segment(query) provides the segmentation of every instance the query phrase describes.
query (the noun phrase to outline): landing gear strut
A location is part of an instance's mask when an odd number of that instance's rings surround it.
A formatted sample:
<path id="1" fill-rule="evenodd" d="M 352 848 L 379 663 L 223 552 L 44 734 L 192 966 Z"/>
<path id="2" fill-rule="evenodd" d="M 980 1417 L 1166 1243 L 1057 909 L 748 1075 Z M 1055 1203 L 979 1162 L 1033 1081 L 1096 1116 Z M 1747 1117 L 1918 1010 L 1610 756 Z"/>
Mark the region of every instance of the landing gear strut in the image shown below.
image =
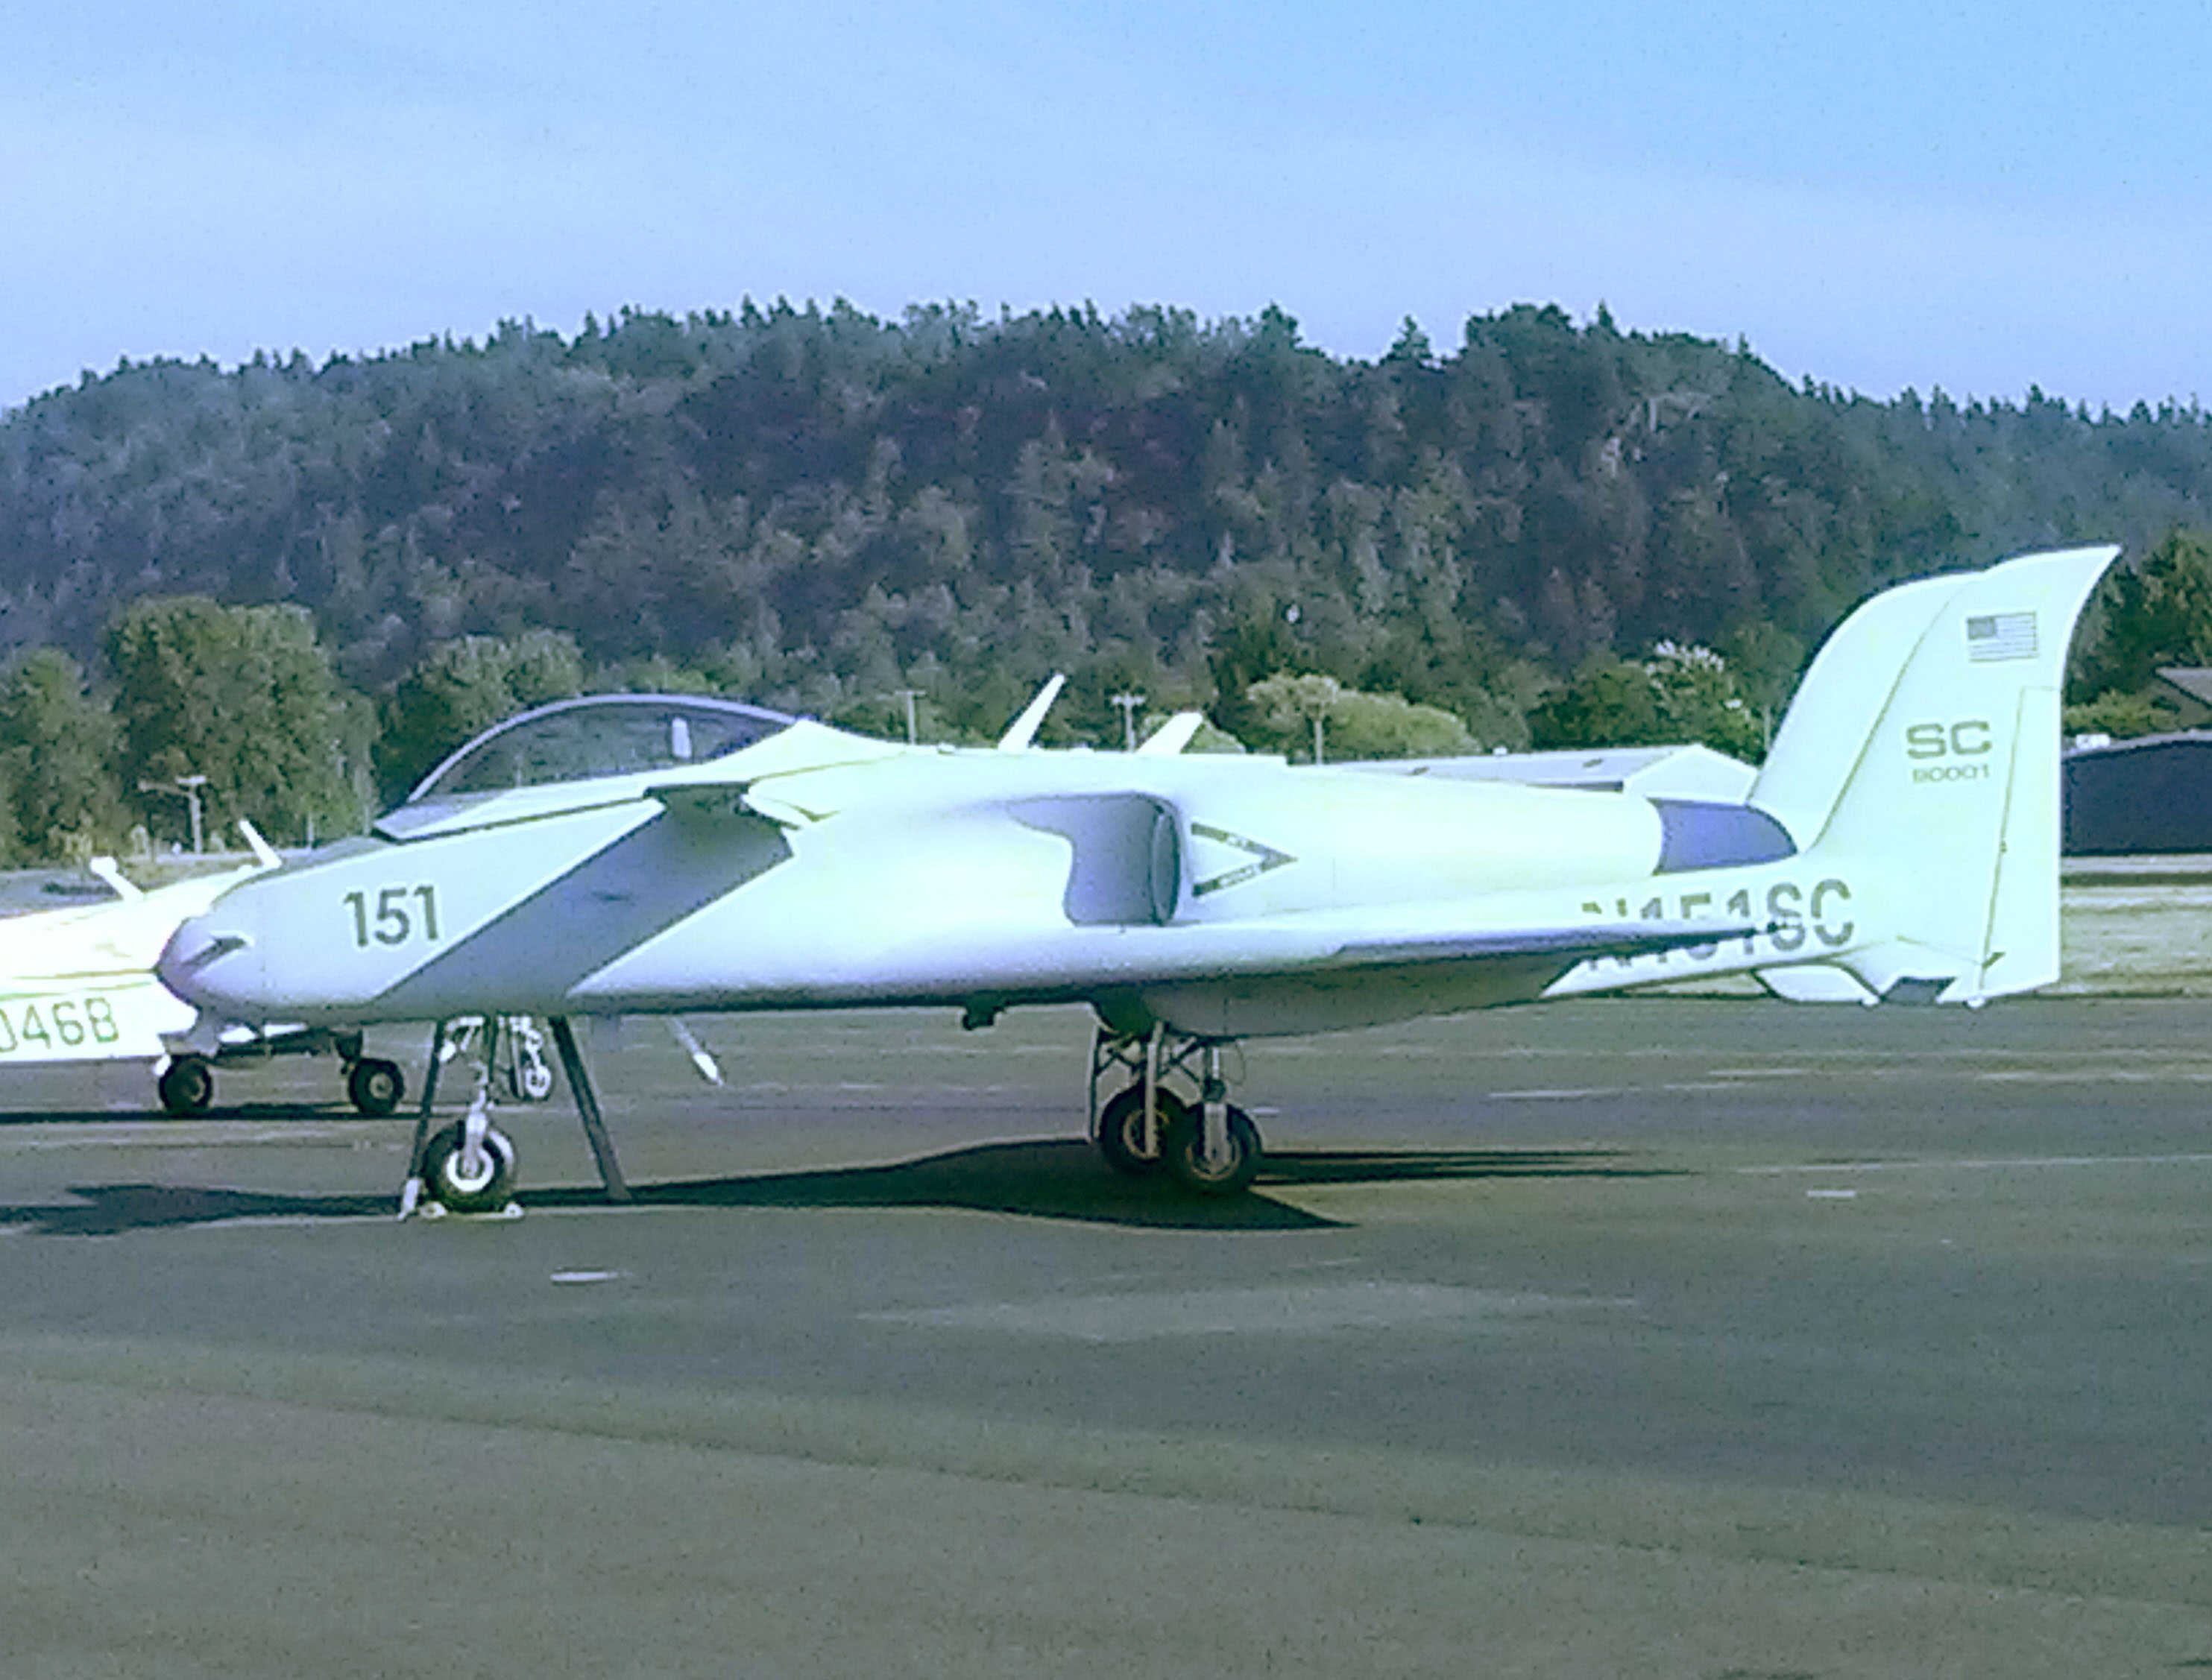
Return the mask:
<path id="1" fill-rule="evenodd" d="M 551 1017 L 550 1023 L 563 1070 L 566 1075 L 607 1197 L 611 1202 L 626 1203 L 631 1198 L 568 1018 Z"/>
<path id="2" fill-rule="evenodd" d="M 503 1038 L 508 1044 L 505 1083 L 509 1091 L 531 1101 L 550 1093 L 550 1079 L 523 1083 L 517 1071 L 542 1063 L 534 1027 L 525 1036 L 517 1018 L 488 1017 L 476 1061 L 474 1093 L 464 1119 L 431 1135 L 430 1125 L 440 1070 L 449 1045 L 467 1046 L 467 1029 L 456 1033 L 453 1022 L 441 1022 L 434 1035 L 406 1180 L 400 1195 L 399 1218 L 434 1207 L 456 1214 L 499 1214 L 510 1210 L 516 1155 L 513 1142 L 490 1124 L 494 1072 Z M 553 1016 L 549 1024 L 608 1199 L 623 1203 L 631 1198 L 569 1021 Z"/>
<path id="3" fill-rule="evenodd" d="M 1164 1169 L 1184 1187 L 1206 1195 L 1229 1195 L 1250 1186 L 1264 1155 L 1258 1131 L 1245 1111 L 1228 1102 L 1221 1067 L 1222 1041 L 1172 1034 L 1162 1024 L 1146 1035 L 1115 1034 L 1101 1025 L 1094 1035 L 1089 1087 L 1091 1136 L 1106 1162 L 1118 1171 L 1139 1176 Z M 1133 1075 L 1129 1083 L 1101 1105 L 1098 1093 L 1118 1072 Z M 1186 1099 L 1164 1083 L 1174 1077 L 1196 1084 L 1196 1101 Z"/>

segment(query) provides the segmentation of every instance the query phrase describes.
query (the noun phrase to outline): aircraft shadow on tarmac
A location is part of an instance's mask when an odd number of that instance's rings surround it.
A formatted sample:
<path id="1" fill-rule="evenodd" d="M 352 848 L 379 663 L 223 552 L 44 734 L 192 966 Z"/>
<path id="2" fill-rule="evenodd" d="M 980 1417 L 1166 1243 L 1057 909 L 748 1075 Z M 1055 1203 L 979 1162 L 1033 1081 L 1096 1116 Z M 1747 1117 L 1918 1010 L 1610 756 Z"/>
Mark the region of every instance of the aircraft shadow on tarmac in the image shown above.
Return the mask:
<path id="1" fill-rule="evenodd" d="M 64 1125 L 113 1125 L 136 1123 L 158 1126 L 224 1122 L 252 1122 L 351 1121 L 369 1125 L 380 1123 L 380 1117 L 365 1116 L 344 1101 L 318 1105 L 279 1101 L 240 1103 L 214 1107 L 188 1120 L 172 1118 L 157 1108 L 67 1109 L 47 1107 L 0 1111 L 0 1129 Z"/>
<path id="2" fill-rule="evenodd" d="M 1269 1155 L 1253 1192 L 1217 1200 L 1192 1195 L 1164 1179 L 1127 1178 L 1103 1168 L 1087 1143 L 1068 1140 L 980 1144 L 895 1164 L 646 1183 L 632 1186 L 633 1204 L 641 1208 L 952 1209 L 1135 1227 L 1188 1230 L 1270 1231 L 1325 1228 L 1345 1223 L 1289 1204 L 1265 1192 L 1382 1183 L 1547 1177 L 1644 1178 L 1665 1175 L 1667 1169 L 1631 1166 L 1616 1149 L 1373 1149 L 1291 1151 Z M 394 1197 L 288 1195 L 142 1183 L 72 1187 L 82 1204 L 0 1207 L 0 1224 L 41 1235 L 111 1235 L 134 1229 L 241 1221 L 337 1219 L 392 1216 Z M 548 1187 L 520 1192 L 526 1208 L 574 1210 L 608 1205 L 597 1187 Z"/>
<path id="3" fill-rule="evenodd" d="M 218 1224 L 237 1221 L 301 1221 L 392 1216 L 397 1197 L 287 1195 L 197 1186 L 138 1183 L 70 1186 L 80 1204 L 0 1206 L 0 1226 L 40 1236 L 111 1236 L 137 1229 Z"/>

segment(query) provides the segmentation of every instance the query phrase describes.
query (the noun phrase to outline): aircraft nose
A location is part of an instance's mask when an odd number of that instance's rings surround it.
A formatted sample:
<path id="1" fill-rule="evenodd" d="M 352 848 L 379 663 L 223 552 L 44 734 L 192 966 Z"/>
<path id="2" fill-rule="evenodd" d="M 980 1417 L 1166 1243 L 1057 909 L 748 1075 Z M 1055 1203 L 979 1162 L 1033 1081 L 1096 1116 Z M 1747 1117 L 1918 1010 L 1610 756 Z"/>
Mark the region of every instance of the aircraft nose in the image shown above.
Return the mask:
<path id="1" fill-rule="evenodd" d="M 225 961 L 252 947 L 250 937 L 225 924 L 227 918 L 205 914 L 183 922 L 168 940 L 155 966 L 155 973 L 165 987 L 185 1001 L 205 1007 L 222 1008 L 249 1002 L 239 983 L 246 978 L 244 964 Z"/>

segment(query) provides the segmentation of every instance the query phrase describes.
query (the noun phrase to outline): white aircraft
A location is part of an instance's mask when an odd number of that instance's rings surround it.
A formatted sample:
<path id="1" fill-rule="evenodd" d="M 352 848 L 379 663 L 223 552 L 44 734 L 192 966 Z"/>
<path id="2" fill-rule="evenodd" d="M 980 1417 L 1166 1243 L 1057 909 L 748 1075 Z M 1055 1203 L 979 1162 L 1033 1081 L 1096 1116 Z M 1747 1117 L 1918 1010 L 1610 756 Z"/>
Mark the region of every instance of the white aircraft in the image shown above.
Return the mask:
<path id="1" fill-rule="evenodd" d="M 547 1016 L 611 1197 L 626 1193 L 568 1023 L 574 1016 L 902 1005 L 957 1007 L 973 1028 L 1018 1004 L 1088 1003 L 1098 1018 L 1090 1077 L 1092 1135 L 1109 1161 L 1133 1173 L 1162 1166 L 1197 1190 L 1241 1189 L 1261 1164 L 1260 1138 L 1221 1081 L 1223 1045 L 1743 970 L 1787 998 L 1980 1002 L 2050 982 L 2058 973 L 2058 691 L 2073 624 L 2116 548 L 2039 554 L 1891 589 L 1854 612 L 1815 658 L 1747 800 L 1729 804 L 1297 766 L 1273 758 L 1177 755 L 1188 726 L 1133 753 L 1030 749 L 1049 688 L 994 750 L 898 745 L 725 701 L 629 694 L 562 702 L 509 719 L 452 755 L 369 834 L 239 886 L 177 931 L 158 970 L 170 987 L 218 1017 L 346 1025 L 526 1012 Z M 411 1186 L 454 1210 L 504 1205 L 514 1156 L 477 1101 L 466 1120 L 419 1143 Z M 1102 1106 L 1102 1080 L 1127 1077 Z"/>
<path id="2" fill-rule="evenodd" d="M 0 921 L 0 1066 L 63 1060 L 161 1058 L 163 1033 L 184 1031 L 192 1024 L 195 1011 L 166 991 L 152 973 L 155 960 L 179 923 L 204 911 L 240 876 L 238 871 L 196 877 L 147 894 L 123 877 L 112 859 L 101 858 L 93 867 L 116 895 L 100 902 L 12 916 Z"/>
<path id="3" fill-rule="evenodd" d="M 216 1063 L 336 1050 L 345 1063 L 349 1095 L 363 1113 L 389 1114 L 398 1102 L 404 1083 L 397 1064 L 362 1056 L 359 1035 L 319 1029 L 257 1028 L 228 1022 L 208 1033 L 205 1051 L 171 1055 L 167 1040 L 192 1031 L 204 1017 L 167 990 L 155 975 L 154 965 L 175 929 L 241 882 L 279 866 L 278 858 L 250 823 L 239 824 L 254 853 L 250 862 L 147 891 L 129 881 L 111 858 L 95 858 L 88 867 L 114 895 L 100 902 L 0 918 L 0 1069 L 41 1062 L 132 1059 L 155 1064 L 159 1098 L 173 1114 L 203 1113 L 213 1100 Z"/>

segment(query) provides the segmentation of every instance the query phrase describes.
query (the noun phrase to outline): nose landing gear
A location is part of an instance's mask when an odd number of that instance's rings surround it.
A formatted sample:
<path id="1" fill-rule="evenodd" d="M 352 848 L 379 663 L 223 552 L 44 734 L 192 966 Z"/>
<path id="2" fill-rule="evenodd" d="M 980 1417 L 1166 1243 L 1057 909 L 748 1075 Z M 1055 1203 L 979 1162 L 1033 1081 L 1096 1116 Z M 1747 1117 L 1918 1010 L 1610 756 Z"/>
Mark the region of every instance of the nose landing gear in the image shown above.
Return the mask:
<path id="1" fill-rule="evenodd" d="M 490 1124 L 495 1069 L 509 1095 L 532 1102 L 550 1095 L 552 1075 L 543 1057 L 543 1038 L 529 1017 L 494 1016 L 471 1022 L 441 1022 L 434 1033 L 406 1180 L 401 1191 L 398 1217 L 431 1212 L 519 1217 L 521 1209 L 511 1200 L 517 1154 L 512 1141 Z M 609 1201 L 628 1202 L 630 1196 L 568 1019 L 552 1016 L 548 1022 Z M 473 1049 L 476 1087 L 464 1119 L 431 1135 L 430 1124 L 439 1073 L 444 1060 Z"/>
<path id="2" fill-rule="evenodd" d="M 486 1033 L 475 1071 L 474 1093 L 463 1120 L 428 1135 L 438 1070 L 448 1047 L 448 1023 L 441 1023 L 434 1037 L 424 1095 L 418 1113 L 408 1175 L 401 1192 L 398 1216 L 403 1221 L 415 1215 L 519 1216 L 520 1210 L 511 1199 L 516 1153 L 511 1141 L 490 1125 L 492 1079 L 498 1034 L 495 1028 Z"/>

